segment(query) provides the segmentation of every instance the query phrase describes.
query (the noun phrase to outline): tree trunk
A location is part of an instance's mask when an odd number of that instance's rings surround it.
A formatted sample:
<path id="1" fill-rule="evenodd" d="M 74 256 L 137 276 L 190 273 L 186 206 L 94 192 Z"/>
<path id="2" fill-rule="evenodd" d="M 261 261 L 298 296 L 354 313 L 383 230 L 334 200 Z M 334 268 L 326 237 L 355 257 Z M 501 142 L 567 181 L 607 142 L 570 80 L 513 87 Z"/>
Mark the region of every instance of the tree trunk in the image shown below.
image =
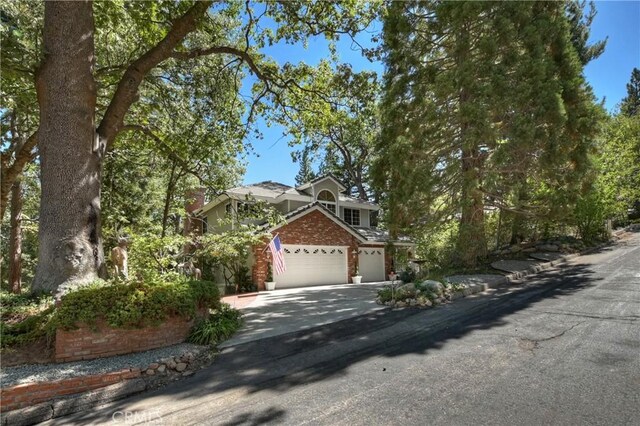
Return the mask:
<path id="1" fill-rule="evenodd" d="M 170 207 L 174 192 L 175 188 L 174 178 L 176 169 L 176 163 L 173 161 L 170 175 L 167 186 L 165 197 L 164 209 L 163 210 L 162 225 L 161 238 L 164 238 L 166 234 L 166 230 L 167 226 Z"/>
<path id="2" fill-rule="evenodd" d="M 45 7 L 43 44 L 45 56 L 36 76 L 36 87 L 40 109 L 40 126 L 38 134 L 41 163 L 42 186 L 39 234 L 39 259 L 33 286 L 34 291 L 56 291 L 61 286 L 70 287 L 92 281 L 105 271 L 100 219 L 100 188 L 102 165 L 102 148 L 97 142 L 95 127 L 96 86 L 93 74 L 94 60 L 94 22 L 91 1 L 72 2 L 46 1 Z"/>
<path id="3" fill-rule="evenodd" d="M 22 247 L 22 233 L 21 226 L 23 201 L 22 192 L 22 181 L 20 176 L 14 182 L 11 189 L 11 202 L 9 252 L 8 279 L 12 293 L 17 294 L 21 293 L 21 279 L 22 265 L 21 261 Z"/>
<path id="4" fill-rule="evenodd" d="M 0 183 L 0 218 L 4 217 L 4 213 L 12 186 L 15 180 L 19 178 L 26 165 L 35 158 L 35 154 L 34 149 L 37 142 L 37 131 L 27 139 L 23 141 L 16 147 L 14 161 L 9 165 L 9 158 L 3 158 Z"/>
<path id="5" fill-rule="evenodd" d="M 514 213 L 511 232 L 511 237 L 510 244 L 518 244 L 526 239 L 525 232 L 526 219 L 524 215 L 518 211 L 523 211 L 529 197 L 526 185 L 526 178 L 521 177 L 516 196 L 517 196 L 515 204 L 517 212 Z"/>
<path id="6" fill-rule="evenodd" d="M 480 189 L 480 168 L 477 149 L 469 149 L 462 152 L 462 208 L 458 241 L 459 258 L 463 265 L 467 267 L 473 267 L 477 265 L 478 260 L 484 258 L 487 253 L 487 245 L 485 232 L 484 213 L 484 204 L 483 195 Z"/>
<path id="7" fill-rule="evenodd" d="M 471 52 L 470 41 L 470 32 L 465 30 L 467 25 L 463 25 L 464 32 L 457 36 L 457 58 L 459 93 L 458 118 L 460 126 L 461 162 L 461 215 L 457 246 L 459 259 L 464 267 L 475 267 L 480 259 L 486 257 L 487 251 L 484 217 L 484 194 L 480 191 L 481 183 L 482 158 L 480 154 L 477 127 L 479 123 L 474 111 L 480 101 L 476 99 L 477 91 L 475 87 L 477 83 Z"/>

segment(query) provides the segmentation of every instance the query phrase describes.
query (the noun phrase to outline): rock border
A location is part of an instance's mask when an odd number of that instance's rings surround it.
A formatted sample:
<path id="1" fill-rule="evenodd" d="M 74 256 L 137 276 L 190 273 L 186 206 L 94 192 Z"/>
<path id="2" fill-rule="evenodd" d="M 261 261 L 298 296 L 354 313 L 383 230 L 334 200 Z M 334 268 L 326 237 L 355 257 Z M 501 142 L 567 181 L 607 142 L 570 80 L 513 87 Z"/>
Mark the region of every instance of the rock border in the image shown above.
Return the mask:
<path id="1" fill-rule="evenodd" d="M 551 261 L 540 263 L 521 271 L 504 274 L 504 278 L 491 283 L 476 283 L 464 284 L 466 288 L 460 291 L 453 291 L 445 292 L 444 296 L 438 298 L 436 303 L 424 305 L 420 305 L 415 303 L 405 301 L 397 301 L 392 304 L 389 302 L 383 303 L 379 303 L 376 296 L 376 303 L 395 309 L 402 308 L 418 308 L 422 309 L 431 307 L 435 307 L 470 295 L 501 287 L 501 286 L 511 284 L 525 277 L 550 269 L 555 266 L 565 263 L 577 257 L 592 253 L 602 248 L 611 245 L 611 240 L 578 252 L 562 255 L 557 259 Z M 612 232 L 612 237 L 619 237 L 623 232 L 633 231 L 632 227 L 628 227 L 623 229 Z"/>

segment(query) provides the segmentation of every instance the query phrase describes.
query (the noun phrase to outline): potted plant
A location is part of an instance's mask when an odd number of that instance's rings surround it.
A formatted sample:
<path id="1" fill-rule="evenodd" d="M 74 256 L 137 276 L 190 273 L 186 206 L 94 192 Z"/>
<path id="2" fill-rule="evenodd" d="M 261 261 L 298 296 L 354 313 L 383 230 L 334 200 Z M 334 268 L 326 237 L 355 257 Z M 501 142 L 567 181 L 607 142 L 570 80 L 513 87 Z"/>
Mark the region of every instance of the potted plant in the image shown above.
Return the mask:
<path id="1" fill-rule="evenodd" d="M 361 281 L 362 277 L 359 273 L 359 266 L 356 257 L 355 271 L 355 275 L 351 277 L 352 279 L 352 283 L 355 284 L 361 284 Z"/>
<path id="2" fill-rule="evenodd" d="M 273 279 L 273 274 L 272 267 L 271 263 L 268 263 L 267 274 L 265 285 L 266 286 L 266 290 L 271 291 L 275 290 L 276 283 Z"/>

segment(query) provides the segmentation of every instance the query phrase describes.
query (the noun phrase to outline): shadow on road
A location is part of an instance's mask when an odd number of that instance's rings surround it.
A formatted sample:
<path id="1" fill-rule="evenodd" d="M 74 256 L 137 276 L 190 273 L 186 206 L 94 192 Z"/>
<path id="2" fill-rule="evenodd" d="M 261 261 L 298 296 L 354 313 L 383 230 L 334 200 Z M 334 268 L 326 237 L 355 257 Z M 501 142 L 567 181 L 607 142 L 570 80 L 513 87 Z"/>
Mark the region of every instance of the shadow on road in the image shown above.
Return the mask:
<path id="1" fill-rule="evenodd" d="M 518 286 L 510 286 L 495 290 L 492 294 L 465 298 L 441 308 L 426 310 L 413 309 L 399 310 L 386 309 L 336 323 L 286 335 L 255 341 L 225 349 L 211 366 L 192 377 L 161 389 L 109 405 L 115 410 L 128 404 L 148 398 L 164 396 L 172 400 L 189 399 L 195 408 L 206 399 L 207 406 L 230 390 L 252 393 L 267 390 L 273 392 L 285 392 L 298 386 L 346 375 L 350 366 L 372 357 L 395 357 L 407 354 L 427 354 L 440 349 L 448 343 L 477 330 L 485 330 L 506 324 L 508 316 L 531 306 L 543 300 L 563 298 L 593 287 L 600 280 L 588 263 L 564 267 L 560 270 L 542 272 Z M 281 419 L 287 414 L 280 406 L 248 413 L 239 414 L 226 425 L 253 425 Z M 73 420 L 80 422 L 89 421 L 96 418 L 99 414 L 87 413 Z M 391 326 L 399 329 L 381 343 L 379 333 L 389 332 Z M 311 316 L 319 307 L 311 305 L 308 312 Z M 181 407 L 186 416 L 190 408 Z M 342 292 L 336 292 L 335 297 L 343 297 Z M 602 252 L 611 249 L 607 246 Z"/>

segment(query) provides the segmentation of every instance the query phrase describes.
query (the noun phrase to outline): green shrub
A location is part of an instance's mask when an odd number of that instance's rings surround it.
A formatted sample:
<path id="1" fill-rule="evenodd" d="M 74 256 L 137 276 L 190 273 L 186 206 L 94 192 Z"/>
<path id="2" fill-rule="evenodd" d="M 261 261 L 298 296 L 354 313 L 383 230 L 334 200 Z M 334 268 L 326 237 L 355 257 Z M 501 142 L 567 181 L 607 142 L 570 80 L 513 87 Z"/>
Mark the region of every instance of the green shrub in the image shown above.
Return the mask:
<path id="1" fill-rule="evenodd" d="M 0 305 L 2 308 L 0 326 L 0 346 L 3 348 L 16 346 L 32 342 L 46 336 L 51 337 L 56 330 L 53 326 L 52 319 L 54 309 L 53 304 L 53 297 L 46 295 L 21 294 L 17 295 L 4 291 L 0 291 Z"/>
<path id="2" fill-rule="evenodd" d="M 242 325 L 242 319 L 240 311 L 234 309 L 226 303 L 222 303 L 220 307 L 215 311 L 208 318 L 201 321 L 192 329 L 188 341 L 196 344 L 209 345 L 214 345 L 232 336 Z"/>
<path id="3" fill-rule="evenodd" d="M 53 299 L 50 295 L 42 294 L 35 295 L 29 293 L 15 294 L 2 290 L 0 294 L 1 317 L 3 321 L 9 320 L 13 318 L 28 315 L 34 315 L 52 306 L 53 306 Z"/>
<path id="4" fill-rule="evenodd" d="M 447 267 L 450 263 L 455 254 L 455 250 L 458 231 L 458 222 L 454 220 L 437 224 L 437 226 L 429 227 L 416 235 L 417 251 L 418 257 L 426 261 L 423 265 L 423 269 L 428 270 L 438 269 Z"/>
<path id="5" fill-rule="evenodd" d="M 382 289 L 378 290 L 378 291 L 377 295 L 381 302 L 387 302 L 392 300 L 393 292 L 392 288 L 387 285 L 382 288 Z"/>
<path id="6" fill-rule="evenodd" d="M 414 270 L 410 268 L 407 268 L 401 272 L 400 271 L 399 279 L 405 283 L 409 283 L 414 282 L 416 278 L 416 274 Z"/>
<path id="7" fill-rule="evenodd" d="M 0 321 L 0 347 L 5 348 L 18 346 L 36 341 L 44 337 L 52 339 L 55 334 L 55 324 L 53 320 L 54 312 L 54 307 L 52 306 L 45 310 L 36 314 L 28 316 L 22 321 L 12 324 L 8 323 L 4 321 Z"/>
<path id="8" fill-rule="evenodd" d="M 79 322 L 94 327 L 97 320 L 103 317 L 111 327 L 122 328 L 141 327 L 158 324 L 171 315 L 194 317 L 197 307 L 218 308 L 220 296 L 216 285 L 212 282 L 200 281 L 189 281 L 184 277 L 176 276 L 173 281 L 156 281 L 120 283 L 112 283 L 98 282 L 65 295 L 56 313 L 56 324 L 64 329 L 74 329 Z"/>
<path id="9" fill-rule="evenodd" d="M 583 241 L 588 244 L 592 244 L 600 240 L 607 240 L 607 235 L 605 226 L 606 212 L 606 208 L 604 203 L 601 198 L 600 194 L 596 191 L 592 191 L 585 196 L 581 197 L 578 201 L 575 208 L 573 218 L 578 234 Z"/>

